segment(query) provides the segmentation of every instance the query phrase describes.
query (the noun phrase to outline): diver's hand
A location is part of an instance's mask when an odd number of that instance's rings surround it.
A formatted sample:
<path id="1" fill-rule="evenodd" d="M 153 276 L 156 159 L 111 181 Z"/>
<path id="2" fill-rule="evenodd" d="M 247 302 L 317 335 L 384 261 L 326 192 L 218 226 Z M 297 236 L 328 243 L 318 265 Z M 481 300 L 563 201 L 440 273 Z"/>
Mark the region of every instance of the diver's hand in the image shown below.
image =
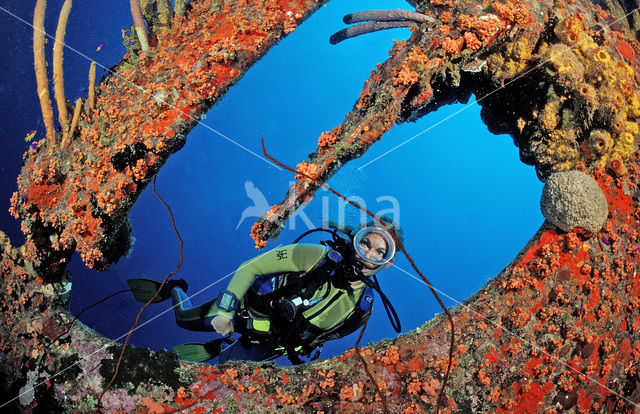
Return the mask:
<path id="1" fill-rule="evenodd" d="M 217 315 L 219 316 L 214 317 L 211 323 L 214 330 L 218 333 L 222 335 L 229 335 L 234 332 L 234 328 L 232 322 L 232 320 L 222 315 Z"/>

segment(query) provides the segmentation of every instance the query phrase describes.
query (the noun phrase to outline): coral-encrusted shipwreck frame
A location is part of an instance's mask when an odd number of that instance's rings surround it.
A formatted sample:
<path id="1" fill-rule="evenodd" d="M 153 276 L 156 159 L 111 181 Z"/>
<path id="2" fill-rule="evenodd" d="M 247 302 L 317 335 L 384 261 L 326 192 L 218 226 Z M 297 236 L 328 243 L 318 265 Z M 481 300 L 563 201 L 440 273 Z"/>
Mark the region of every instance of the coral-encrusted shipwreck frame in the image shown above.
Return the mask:
<path id="1" fill-rule="evenodd" d="M 463 305 L 454 310 L 456 344 L 454 364 L 442 412 L 637 412 L 640 399 L 640 292 L 638 228 L 640 217 L 638 122 L 640 116 L 637 35 L 639 18 L 634 1 L 483 1 L 426 0 L 410 2 L 419 11 L 436 20 L 413 26 L 411 38 L 395 45 L 388 60 L 374 69 L 346 121 L 321 135 L 315 153 L 297 167 L 324 182 L 346 162 L 361 155 L 395 123 L 412 120 L 449 103 L 489 95 L 481 101 L 483 119 L 493 132 L 511 134 L 524 162 L 533 165 L 542 181 L 555 171 L 580 170 L 596 179 L 608 202 L 609 216 L 602 230 L 592 233 L 578 228 L 566 233 L 546 222 L 510 265 Z M 65 264 L 76 250 L 88 266 L 103 269 L 123 255 L 129 236 L 128 212 L 149 179 L 184 142 L 193 125 L 238 78 L 277 41 L 324 2 L 305 0 L 225 1 L 195 0 L 184 17 L 175 17 L 169 31 L 160 31 L 147 55 L 132 51 L 114 70 L 123 77 L 110 76 L 100 81 L 95 111 L 87 104 L 65 151 L 57 151 L 54 138 L 28 149 L 11 211 L 21 219 L 28 241 L 18 249 L 2 236 L 0 347 L 2 402 L 21 395 L 8 406 L 32 412 L 91 411 L 122 412 L 270 412 L 282 407 L 292 412 L 381 412 L 384 407 L 353 349 L 340 356 L 300 367 L 280 367 L 268 364 L 240 363 L 213 366 L 180 362 L 171 353 L 128 347 L 117 379 L 96 407 L 97 399 L 111 377 L 120 346 L 79 324 L 54 342 L 72 318 L 68 311 Z M 432 411 L 447 362 L 449 325 L 441 315 L 411 333 L 362 348 L 391 412 Z M 316 183 L 303 177 L 251 230 L 257 246 L 277 236 L 285 219 L 318 188 Z M 128 81 L 152 93 L 145 95 Z"/>

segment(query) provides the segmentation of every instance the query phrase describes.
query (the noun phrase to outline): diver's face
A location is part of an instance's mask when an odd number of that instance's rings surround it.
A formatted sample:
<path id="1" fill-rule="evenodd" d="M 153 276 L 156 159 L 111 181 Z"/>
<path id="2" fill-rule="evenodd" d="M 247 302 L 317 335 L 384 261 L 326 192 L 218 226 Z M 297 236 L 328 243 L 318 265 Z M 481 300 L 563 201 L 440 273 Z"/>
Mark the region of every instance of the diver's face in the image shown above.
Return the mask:
<path id="1" fill-rule="evenodd" d="M 359 243 L 359 254 L 367 258 L 375 260 L 381 260 L 386 256 L 388 247 L 384 239 L 381 235 L 374 233 L 369 233 L 362 238 Z M 367 275 L 372 274 L 374 270 L 378 268 L 378 266 L 367 262 L 361 257 L 357 256 L 359 261 L 364 266 L 361 270 L 363 274 Z M 384 265 L 385 268 L 391 266 L 391 261 Z"/>

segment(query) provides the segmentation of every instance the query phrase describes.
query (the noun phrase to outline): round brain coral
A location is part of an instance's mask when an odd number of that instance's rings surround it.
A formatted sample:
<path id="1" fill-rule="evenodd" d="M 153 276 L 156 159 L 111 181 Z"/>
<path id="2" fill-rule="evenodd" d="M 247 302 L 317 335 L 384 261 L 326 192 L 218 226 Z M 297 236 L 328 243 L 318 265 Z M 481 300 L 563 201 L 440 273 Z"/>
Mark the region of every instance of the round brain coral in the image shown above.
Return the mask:
<path id="1" fill-rule="evenodd" d="M 584 173 L 577 171 L 567 171 L 551 174 L 544 185 L 540 203 L 543 216 L 554 225 L 567 232 L 576 227 L 581 227 L 591 232 L 598 232 L 605 223 L 608 215 L 608 204 L 606 198 L 595 179 Z"/>

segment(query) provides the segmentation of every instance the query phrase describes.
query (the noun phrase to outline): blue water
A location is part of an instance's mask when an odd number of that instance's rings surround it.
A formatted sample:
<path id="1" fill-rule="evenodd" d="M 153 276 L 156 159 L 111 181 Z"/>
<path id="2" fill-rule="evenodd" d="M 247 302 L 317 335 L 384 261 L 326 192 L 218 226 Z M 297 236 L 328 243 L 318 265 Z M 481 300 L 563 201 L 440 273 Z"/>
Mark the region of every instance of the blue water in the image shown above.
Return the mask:
<path id="1" fill-rule="evenodd" d="M 372 34 L 331 46 L 328 37 L 345 26 L 340 18 L 351 11 L 382 8 L 411 8 L 403 1 L 333 1 L 323 7 L 293 33 L 278 44 L 239 81 L 190 134 L 185 147 L 171 157 L 158 176 L 157 190 L 172 208 L 184 245 L 184 261 L 177 277 L 188 280 L 191 294 L 206 289 L 191 299 L 196 305 L 215 297 L 241 262 L 258 254 L 248 235 L 255 216 L 239 222 L 243 210 L 253 204 L 243 188 L 248 180 L 263 193 L 270 205 L 280 202 L 294 177 L 261 159 L 260 138 L 264 137 L 269 153 L 292 167 L 314 150 L 319 134 L 338 125 L 353 105 L 373 67 L 386 59 L 393 40 L 408 39 L 410 31 L 402 29 Z M 449 307 L 471 295 L 508 264 L 544 221 L 538 208 L 541 187 L 533 168 L 520 163 L 517 149 L 508 135 L 493 136 L 480 121 L 478 105 L 450 105 L 411 124 L 397 125 L 361 158 L 346 165 L 328 183 L 344 195 L 360 197 L 374 213 L 394 207 L 390 200 L 397 201 L 399 222 L 404 230 L 406 249 Z M 2 102 L 0 106 L 2 143 L 0 225 L 16 244 L 23 240 L 18 223 L 6 213 L 26 144 L 22 138 L 34 128 L 44 135 L 32 68 L 31 28 L 0 9 L 0 34 L 4 40 L 0 62 Z M 73 276 L 72 312 L 77 312 L 114 291 L 127 288 L 125 280 L 134 276 L 161 279 L 178 265 L 178 245 L 168 214 L 148 187 L 130 213 L 135 244 L 131 255 L 102 273 L 87 269 L 76 255 L 68 267 Z M 119 32 L 130 23 L 129 1 L 119 0 L 103 5 L 99 2 L 76 2 L 71 14 L 66 41 L 70 46 L 109 68 L 124 55 Z M 381 285 L 397 310 L 405 333 L 442 311 L 404 257 L 399 257 L 394 267 L 378 273 Z M 167 302 L 147 308 L 131 343 L 160 350 L 178 343 L 213 339 L 213 334 L 190 332 L 177 327 Z M 140 306 L 126 293 L 84 313 L 81 321 L 112 339 L 127 333 Z M 339 217 L 341 203 L 326 191 L 320 191 L 299 217 L 289 222 L 278 240 L 269 242 L 268 249 L 290 242 L 306 229 L 321 225 L 324 216 Z M 85 94 L 89 61 L 68 49 L 64 51 L 67 99 L 72 101 Z M 378 299 L 362 343 L 396 336 Z M 354 345 L 356 334 L 324 345 L 323 357 L 335 355 Z M 49 1 L 46 30 L 53 34 L 61 1 Z M 1 6 L 30 22 L 32 5 Z M 365 164 L 427 129 L 423 134 L 362 169 Z M 358 220 L 359 212 L 350 207 L 341 209 L 348 219 Z"/>

